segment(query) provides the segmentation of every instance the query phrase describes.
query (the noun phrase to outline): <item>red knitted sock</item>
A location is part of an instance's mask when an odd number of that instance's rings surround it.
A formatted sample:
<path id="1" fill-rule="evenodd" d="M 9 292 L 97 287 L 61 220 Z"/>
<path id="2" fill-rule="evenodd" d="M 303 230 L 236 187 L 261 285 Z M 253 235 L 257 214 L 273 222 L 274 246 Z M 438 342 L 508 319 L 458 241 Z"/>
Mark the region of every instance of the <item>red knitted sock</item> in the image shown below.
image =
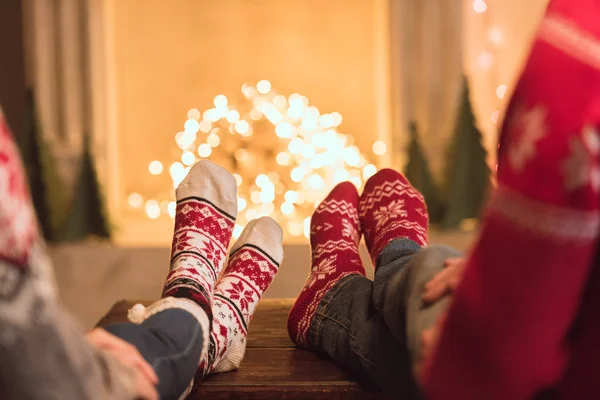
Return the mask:
<path id="1" fill-rule="evenodd" d="M 177 205 L 171 260 L 171 269 L 164 286 L 163 297 L 172 297 L 192 300 L 204 310 L 210 319 L 214 286 L 226 260 L 227 249 L 231 238 L 237 212 L 236 185 L 234 177 L 224 169 L 209 161 L 201 161 L 194 165 L 176 191 Z"/>
<path id="2" fill-rule="evenodd" d="M 314 213 L 311 220 L 311 231 L 310 238 L 312 253 L 312 268 L 304 287 L 290 312 L 288 320 L 288 332 L 291 338 L 298 346 L 308 347 L 308 334 L 311 320 L 318 305 L 327 291 L 342 278 L 350 274 L 366 274 L 358 252 L 358 244 L 360 240 L 360 233 L 358 217 L 358 203 L 359 197 L 356 188 L 350 182 L 344 182 L 335 187 Z"/>
<path id="3" fill-rule="evenodd" d="M 263 217 L 252 221 L 246 226 L 240 237 L 232 247 L 228 264 L 215 289 L 213 312 L 215 317 L 210 339 L 207 368 L 208 372 L 224 372 L 233 370 L 238 368 L 244 356 L 247 340 L 248 328 L 260 299 L 272 282 L 277 273 L 283 257 L 282 239 L 283 235 L 281 228 L 272 218 Z"/>
<path id="4" fill-rule="evenodd" d="M 407 238 L 414 241 L 422 246 L 426 246 L 428 242 L 427 235 L 428 215 L 423 196 L 414 188 L 402 174 L 390 169 L 383 169 L 369 179 L 360 198 L 359 205 L 360 224 L 365 236 L 365 241 L 374 266 L 380 253 L 389 242 L 398 238 Z"/>

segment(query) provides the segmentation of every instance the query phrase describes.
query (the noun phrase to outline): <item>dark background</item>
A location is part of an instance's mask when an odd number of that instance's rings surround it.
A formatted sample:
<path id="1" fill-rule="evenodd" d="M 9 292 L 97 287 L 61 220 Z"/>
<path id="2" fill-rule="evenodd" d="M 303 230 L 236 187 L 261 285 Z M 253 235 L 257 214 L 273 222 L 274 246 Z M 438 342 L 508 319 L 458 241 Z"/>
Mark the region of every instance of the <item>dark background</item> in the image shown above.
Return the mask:
<path id="1" fill-rule="evenodd" d="M 16 136 L 22 129 L 25 110 L 25 76 L 23 36 L 22 0 L 0 0 L 0 104 L 13 132 Z"/>

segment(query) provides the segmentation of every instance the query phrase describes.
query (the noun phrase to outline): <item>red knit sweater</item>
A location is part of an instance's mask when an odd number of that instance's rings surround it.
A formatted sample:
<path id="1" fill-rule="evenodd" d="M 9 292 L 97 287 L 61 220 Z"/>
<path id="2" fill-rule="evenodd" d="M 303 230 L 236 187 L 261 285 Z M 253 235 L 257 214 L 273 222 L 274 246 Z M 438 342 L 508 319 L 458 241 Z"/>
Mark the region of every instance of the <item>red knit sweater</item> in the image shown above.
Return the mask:
<path id="1" fill-rule="evenodd" d="M 600 136 L 596 130 L 600 125 L 600 33 L 600 0 L 558 0 L 551 3 L 538 33 L 538 37 L 509 107 L 501 135 L 498 187 L 492 195 L 479 239 L 471 255 L 463 280 L 456 293 L 435 352 L 426 365 L 424 376 L 424 389 L 429 399 L 492 400 L 528 399 L 548 388 L 552 388 L 553 397 L 572 399 L 600 398 L 598 368 L 594 368 L 600 361 L 600 273 L 591 276 L 599 225 L 600 153 Z M 585 302 L 581 301 L 587 287 Z"/>

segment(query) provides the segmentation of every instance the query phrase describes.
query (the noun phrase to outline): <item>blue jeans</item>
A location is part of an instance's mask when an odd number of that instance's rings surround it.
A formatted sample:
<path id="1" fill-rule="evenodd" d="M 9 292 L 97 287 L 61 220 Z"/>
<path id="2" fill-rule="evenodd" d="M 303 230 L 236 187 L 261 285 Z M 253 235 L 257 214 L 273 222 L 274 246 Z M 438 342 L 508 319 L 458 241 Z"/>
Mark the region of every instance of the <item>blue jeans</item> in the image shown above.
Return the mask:
<path id="1" fill-rule="evenodd" d="M 178 399 L 185 390 L 194 376 L 198 366 L 204 340 L 208 340 L 208 334 L 202 331 L 200 325 L 192 314 L 180 309 L 167 309 L 152 316 L 139 325 L 131 323 L 122 323 L 105 326 L 107 331 L 121 338 L 135 346 L 142 355 L 154 369 L 160 380 L 157 389 L 161 399 Z"/>
<path id="2" fill-rule="evenodd" d="M 373 281 L 359 274 L 347 276 L 334 285 L 319 304 L 309 330 L 309 342 L 320 352 L 328 356 L 338 365 L 372 381 L 383 391 L 394 398 L 411 399 L 421 397 L 412 372 L 414 363 L 419 359 L 420 333 L 431 325 L 448 306 L 449 298 L 445 297 L 430 306 L 425 306 L 421 300 L 424 285 L 437 272 L 443 268 L 445 259 L 461 255 L 455 250 L 446 246 L 431 246 L 423 249 L 416 243 L 407 239 L 397 239 L 388 244 L 378 258 L 375 276 Z"/>

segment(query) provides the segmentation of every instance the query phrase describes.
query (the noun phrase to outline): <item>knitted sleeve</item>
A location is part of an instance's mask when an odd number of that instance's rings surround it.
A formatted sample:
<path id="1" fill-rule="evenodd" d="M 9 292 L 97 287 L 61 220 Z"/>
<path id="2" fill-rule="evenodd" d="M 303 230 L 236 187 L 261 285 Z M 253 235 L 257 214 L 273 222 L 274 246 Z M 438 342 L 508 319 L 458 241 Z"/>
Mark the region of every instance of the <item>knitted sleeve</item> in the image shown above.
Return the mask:
<path id="1" fill-rule="evenodd" d="M 35 215 L 31 205 L 24 173 L 16 148 L 0 112 L 0 398 L 8 400 L 33 399 L 134 399 L 132 372 L 115 360 L 89 346 L 83 336 L 82 331 L 74 322 L 57 304 L 51 266 L 42 241 L 39 237 Z"/>
<path id="2" fill-rule="evenodd" d="M 599 226 L 598 193 L 600 182 L 598 119 L 597 93 L 600 87 L 598 71 L 584 59 L 586 55 L 573 46 L 573 34 L 581 33 L 558 15 L 549 12 L 541 26 L 539 37 L 509 107 L 502 132 L 499 154 L 498 186 L 491 196 L 479 239 L 470 257 L 463 280 L 456 293 L 436 349 L 426 365 L 424 376 L 424 389 L 429 399 L 499 399 L 527 399 L 558 380 L 568 359 L 566 335 L 575 318 L 591 265 Z M 565 25 L 571 29 L 565 34 Z"/>

